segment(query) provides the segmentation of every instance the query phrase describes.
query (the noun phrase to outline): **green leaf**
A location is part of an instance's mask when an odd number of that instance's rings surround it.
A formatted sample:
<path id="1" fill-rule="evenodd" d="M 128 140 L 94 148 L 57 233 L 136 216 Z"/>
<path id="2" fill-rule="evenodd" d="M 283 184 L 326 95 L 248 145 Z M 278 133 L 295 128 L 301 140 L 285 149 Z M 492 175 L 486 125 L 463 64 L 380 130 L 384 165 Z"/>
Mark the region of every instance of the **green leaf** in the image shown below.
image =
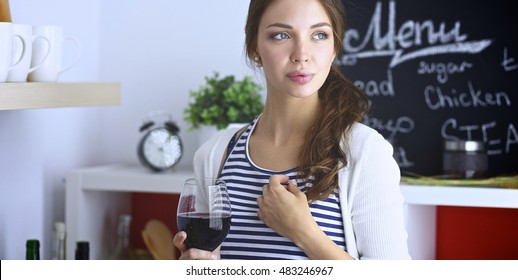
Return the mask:
<path id="1" fill-rule="evenodd" d="M 237 82 L 232 74 L 221 78 L 219 73 L 214 71 L 213 76 L 205 76 L 205 84 L 199 86 L 197 91 L 189 90 L 189 96 L 192 100 L 184 110 L 184 119 L 191 124 L 191 129 L 197 128 L 201 125 L 213 125 L 220 129 L 227 127 L 231 123 L 248 122 L 261 113 L 263 109 L 262 97 L 259 92 L 264 88 L 260 85 L 255 83 L 250 76 L 246 76 L 241 80 Z"/>

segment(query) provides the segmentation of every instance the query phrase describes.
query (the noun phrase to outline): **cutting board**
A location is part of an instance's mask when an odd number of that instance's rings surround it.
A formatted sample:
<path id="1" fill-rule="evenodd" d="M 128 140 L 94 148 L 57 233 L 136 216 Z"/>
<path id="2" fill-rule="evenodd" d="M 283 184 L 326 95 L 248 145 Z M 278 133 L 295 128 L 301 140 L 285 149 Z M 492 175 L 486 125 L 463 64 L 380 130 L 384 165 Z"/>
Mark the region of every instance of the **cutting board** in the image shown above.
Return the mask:
<path id="1" fill-rule="evenodd" d="M 9 4 L 9 0 L 0 0 L 0 22 L 11 22 L 12 20 L 11 18 Z"/>

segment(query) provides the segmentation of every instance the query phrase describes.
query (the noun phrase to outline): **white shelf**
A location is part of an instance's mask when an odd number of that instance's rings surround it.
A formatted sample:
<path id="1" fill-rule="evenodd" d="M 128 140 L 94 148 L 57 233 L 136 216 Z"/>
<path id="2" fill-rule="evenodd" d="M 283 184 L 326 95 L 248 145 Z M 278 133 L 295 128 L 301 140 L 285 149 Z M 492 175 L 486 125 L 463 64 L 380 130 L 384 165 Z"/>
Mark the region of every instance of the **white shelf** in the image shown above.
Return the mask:
<path id="1" fill-rule="evenodd" d="M 440 186 L 427 186 L 401 185 L 401 190 L 405 198 L 405 203 L 409 204 L 418 205 L 449 206 L 487 207 L 504 208 L 518 208 L 518 189 L 491 187 L 474 187 L 464 186 L 460 187 Z"/>
<path id="2" fill-rule="evenodd" d="M 120 83 L 0 83 L 0 110 L 14 110 L 44 108 L 68 107 L 89 106 L 101 106 L 116 105 L 120 104 Z"/>
<path id="3" fill-rule="evenodd" d="M 181 167 L 161 173 L 151 171 L 138 164 L 117 164 L 72 170 L 69 174 L 80 180 L 80 189 L 91 191 L 145 192 L 164 193 L 180 193 L 184 180 L 194 176 L 192 169 Z M 407 204 L 422 205 L 466 206 L 479 207 L 518 208 L 518 189 L 490 187 L 476 187 L 464 186 L 460 187 L 440 186 L 400 185 Z"/>
<path id="4" fill-rule="evenodd" d="M 160 173 L 153 172 L 138 164 L 119 164 L 78 169 L 68 172 L 66 183 L 65 221 L 68 233 L 67 244 L 67 255 L 69 259 L 73 258 L 75 243 L 81 240 L 90 241 L 90 258 L 95 259 L 102 259 L 107 249 L 113 246 L 115 240 L 106 235 L 107 232 L 115 233 L 119 214 L 128 214 L 131 207 L 131 193 L 138 192 L 177 194 L 181 192 L 185 180 L 194 176 L 193 170 L 186 168 L 178 168 Z"/>
<path id="5" fill-rule="evenodd" d="M 138 192 L 165 193 L 165 194 L 180 193 L 185 179 L 195 176 L 191 168 L 180 168 L 162 173 L 155 173 L 137 164 L 119 164 L 78 169 L 71 171 L 67 176 L 66 199 L 66 222 L 68 231 L 67 246 L 67 257 L 72 258 L 76 240 L 86 240 L 90 242 L 91 259 L 100 259 L 103 255 L 103 249 L 112 246 L 106 232 L 115 232 L 118 215 L 129 212 L 131 199 L 131 193 Z M 518 189 L 470 187 L 421 186 L 409 185 L 402 185 L 401 189 L 406 203 L 406 212 L 405 217 L 409 238 L 409 248 L 414 259 L 435 259 L 435 205 L 452 206 L 518 208 Z"/>
<path id="6" fill-rule="evenodd" d="M 493 187 L 473 187 L 431 186 L 409 185 L 401 185 L 401 190 L 405 200 L 405 219 L 408 236 L 408 243 L 410 254 L 413 259 L 436 259 L 436 206 L 442 206 L 484 207 L 501 208 L 518 208 L 518 189 L 509 189 Z"/>
<path id="7" fill-rule="evenodd" d="M 165 193 L 180 193 L 182 189 L 185 180 L 194 176 L 193 170 L 186 168 L 176 168 L 160 173 L 149 170 L 138 164 L 118 164 L 105 166 L 80 169 L 72 171 L 69 176 L 72 176 L 81 181 L 80 189 L 90 191 L 105 191 L 128 192 L 142 192 Z"/>

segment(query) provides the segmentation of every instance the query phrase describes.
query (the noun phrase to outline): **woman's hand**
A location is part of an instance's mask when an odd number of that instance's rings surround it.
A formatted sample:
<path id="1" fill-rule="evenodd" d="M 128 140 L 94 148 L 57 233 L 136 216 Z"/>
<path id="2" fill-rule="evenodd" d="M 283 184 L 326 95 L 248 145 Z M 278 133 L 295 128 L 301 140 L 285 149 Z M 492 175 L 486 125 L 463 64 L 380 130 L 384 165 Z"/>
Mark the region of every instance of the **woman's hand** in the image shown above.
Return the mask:
<path id="1" fill-rule="evenodd" d="M 220 259 L 220 246 L 212 252 L 198 249 L 194 248 L 188 248 L 184 243 L 187 237 L 186 232 L 180 231 L 175 235 L 173 239 L 173 243 L 175 247 L 179 249 L 181 255 L 179 259 L 182 260 L 211 260 Z"/>
<path id="2" fill-rule="evenodd" d="M 259 218 L 269 227 L 279 234 L 289 239 L 297 245 L 298 239 L 303 237 L 303 232 L 318 227 L 311 214 L 306 195 L 299 190 L 295 181 L 288 181 L 289 177 L 285 175 L 272 175 L 269 180 L 269 184 L 264 185 L 263 190 L 263 195 L 257 198 L 257 202 L 259 207 L 258 214 Z M 287 186 L 282 184 L 288 182 Z"/>
<path id="3" fill-rule="evenodd" d="M 308 203 L 306 195 L 299 190 L 295 182 L 288 181 L 289 177 L 284 175 L 274 175 L 270 177 L 269 183 L 263 187 L 263 195 L 258 197 L 257 201 L 259 206 L 258 215 L 261 220 L 269 227 L 279 234 L 289 239 L 297 245 L 311 259 L 354 259 L 333 242 L 320 228 L 312 216 Z M 281 184 L 288 182 L 288 187 Z"/>

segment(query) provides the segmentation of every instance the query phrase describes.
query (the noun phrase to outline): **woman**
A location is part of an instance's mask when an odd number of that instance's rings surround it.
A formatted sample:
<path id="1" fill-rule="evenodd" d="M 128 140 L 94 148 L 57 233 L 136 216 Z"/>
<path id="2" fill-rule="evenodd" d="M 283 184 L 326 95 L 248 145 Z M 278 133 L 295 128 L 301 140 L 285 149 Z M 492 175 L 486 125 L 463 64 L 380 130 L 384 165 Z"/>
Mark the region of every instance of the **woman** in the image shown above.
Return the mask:
<path id="1" fill-rule="evenodd" d="M 246 26 L 246 49 L 249 59 L 264 71 L 267 94 L 264 112 L 242 130 L 226 130 L 203 145 L 195 154 L 194 165 L 196 176 L 218 176 L 227 183 L 232 205 L 232 223 L 229 235 L 220 247 L 213 252 L 187 248 L 183 243 L 186 237 L 185 232 L 179 232 L 173 241 L 181 253 L 182 259 L 409 259 L 403 217 L 403 201 L 399 188 L 399 169 L 392 156 L 392 147 L 375 131 L 359 123 L 368 110 L 368 98 L 342 76 L 332 62 L 341 51 L 344 29 L 342 4 L 340 0 L 251 0 Z"/>

